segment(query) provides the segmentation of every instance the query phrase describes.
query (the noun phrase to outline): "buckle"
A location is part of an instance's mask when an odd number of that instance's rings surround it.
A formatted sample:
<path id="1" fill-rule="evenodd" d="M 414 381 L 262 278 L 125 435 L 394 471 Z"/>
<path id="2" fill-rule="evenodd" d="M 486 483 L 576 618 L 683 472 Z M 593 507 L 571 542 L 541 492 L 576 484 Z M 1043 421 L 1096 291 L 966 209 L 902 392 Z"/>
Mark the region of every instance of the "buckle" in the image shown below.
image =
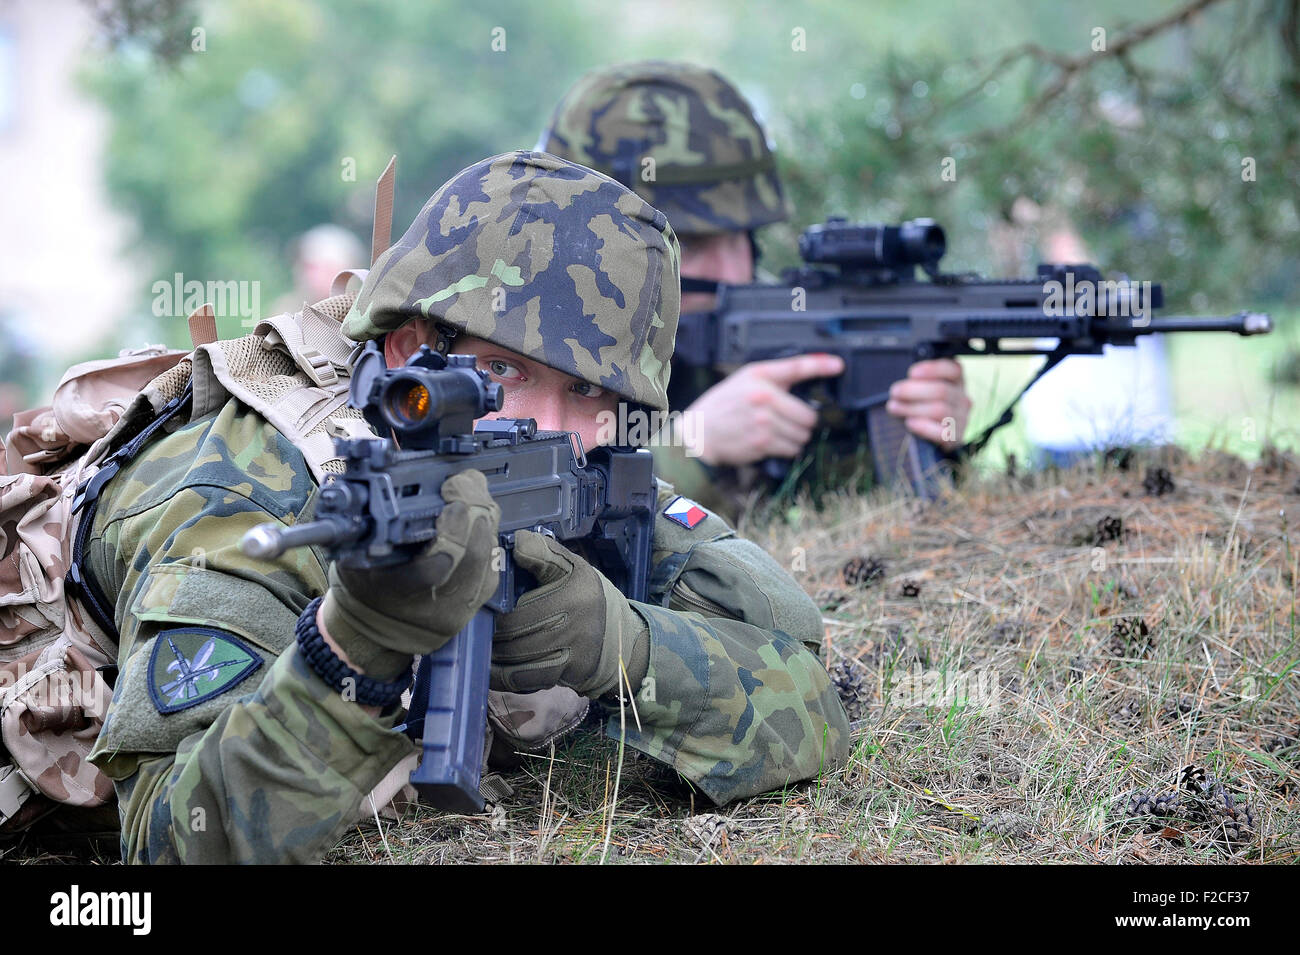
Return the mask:
<path id="1" fill-rule="evenodd" d="M 304 350 L 298 356 L 298 363 L 300 367 L 317 386 L 328 387 L 337 383 L 339 376 L 332 363 L 329 359 L 316 350 Z"/>

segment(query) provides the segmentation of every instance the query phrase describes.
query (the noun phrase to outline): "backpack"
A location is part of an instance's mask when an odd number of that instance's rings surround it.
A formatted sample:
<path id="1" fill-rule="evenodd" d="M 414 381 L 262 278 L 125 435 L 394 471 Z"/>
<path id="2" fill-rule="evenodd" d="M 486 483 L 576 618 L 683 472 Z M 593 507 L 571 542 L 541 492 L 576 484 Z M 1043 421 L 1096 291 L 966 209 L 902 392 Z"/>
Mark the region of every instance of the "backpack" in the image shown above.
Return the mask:
<path id="1" fill-rule="evenodd" d="M 13 430 L 0 446 L 5 465 L 0 475 L 0 833 L 21 830 L 61 805 L 87 808 L 105 805 L 114 797 L 113 783 L 87 760 L 110 702 L 118 648 L 111 607 L 82 583 L 81 552 L 100 488 L 162 428 L 170 430 L 214 412 L 233 395 L 260 412 L 301 450 L 317 482 L 343 467 L 333 448 L 333 436 L 361 436 L 370 432 L 359 411 L 347 406 L 349 345 L 339 328 L 355 296 L 348 292 L 261 322 L 250 336 L 218 342 L 210 305 L 190 316 L 192 353 L 150 345 L 109 359 L 77 364 L 64 374 L 49 405 L 15 414 Z"/>
<path id="2" fill-rule="evenodd" d="M 99 490 L 159 428 L 173 429 L 216 410 L 233 394 L 260 412 L 299 448 L 318 482 L 343 467 L 333 452 L 333 436 L 358 436 L 369 431 L 359 411 L 346 407 L 350 346 L 339 330 L 355 294 L 342 294 L 350 277 L 364 278 L 364 272 L 348 270 L 335 277 L 331 297 L 295 313 L 263 320 L 251 334 L 225 342 L 217 340 L 215 313 L 207 304 L 188 317 L 193 352 L 150 346 L 74 366 L 64 374 L 49 405 L 16 414 L 8 440 L 0 440 L 0 706 L 0 835 L 20 831 L 62 806 L 90 809 L 107 805 L 116 793 L 110 779 L 88 761 L 111 699 L 118 647 L 110 610 L 81 582 L 80 552 Z M 372 263 L 390 242 L 395 156 L 379 179 L 376 192 Z"/>

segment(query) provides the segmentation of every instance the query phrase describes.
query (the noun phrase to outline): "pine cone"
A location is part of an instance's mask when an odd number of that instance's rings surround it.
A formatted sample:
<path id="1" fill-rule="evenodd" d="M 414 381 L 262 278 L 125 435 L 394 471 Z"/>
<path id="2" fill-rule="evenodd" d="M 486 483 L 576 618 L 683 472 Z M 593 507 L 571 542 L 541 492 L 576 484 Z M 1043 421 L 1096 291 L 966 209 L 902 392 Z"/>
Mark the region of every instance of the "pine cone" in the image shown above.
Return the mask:
<path id="1" fill-rule="evenodd" d="M 1155 642 L 1144 619 L 1122 618 L 1113 623 L 1110 640 L 1107 647 L 1111 655 L 1121 657 L 1148 657 L 1154 649 Z"/>
<path id="2" fill-rule="evenodd" d="M 1088 662 L 1086 657 L 1082 655 L 1075 655 L 1069 662 L 1069 669 L 1067 679 L 1067 683 L 1081 682 L 1084 678 L 1087 672 Z"/>
<path id="3" fill-rule="evenodd" d="M 1192 698 L 1185 696 L 1181 696 L 1178 701 L 1167 707 L 1163 715 L 1165 721 L 1169 722 L 1190 716 L 1194 717 L 1199 713 Z"/>
<path id="4" fill-rule="evenodd" d="M 842 573 L 845 583 L 851 586 L 866 585 L 884 576 L 887 567 L 884 562 L 870 555 L 863 555 L 850 560 L 843 566 Z"/>
<path id="5" fill-rule="evenodd" d="M 1214 800 L 1211 820 L 1216 841 L 1223 841 L 1230 845 L 1252 841 L 1255 829 L 1255 819 L 1251 807 L 1245 802 L 1237 803 L 1233 794 L 1220 789 Z"/>
<path id="6" fill-rule="evenodd" d="M 1106 448 L 1103 452 L 1103 467 L 1113 467 L 1121 471 L 1128 471 L 1133 461 L 1134 453 L 1132 448 L 1117 446 Z"/>
<path id="7" fill-rule="evenodd" d="M 1122 540 L 1123 534 L 1123 523 L 1121 517 L 1111 516 L 1106 516 L 1097 521 L 1094 545 L 1099 546 L 1107 541 Z"/>
<path id="8" fill-rule="evenodd" d="M 1185 792 L 1195 796 L 1204 796 L 1210 793 L 1217 782 L 1213 776 L 1209 776 L 1204 769 L 1193 765 L 1188 765 L 1180 772 L 1179 783 L 1181 789 Z"/>
<path id="9" fill-rule="evenodd" d="M 991 643 L 1020 642 L 1024 635 L 1026 628 L 1025 623 L 1018 619 L 1012 619 L 999 623 L 993 627 L 989 634 L 989 639 Z"/>
<path id="10" fill-rule="evenodd" d="M 843 659 L 834 664 L 830 672 L 831 680 L 843 704 L 850 723 L 866 718 L 871 702 L 871 690 L 866 678 L 867 670 L 853 660 Z"/>
<path id="11" fill-rule="evenodd" d="M 1028 829 L 1027 821 L 1013 812 L 998 812 L 986 815 L 980 818 L 977 825 L 978 831 L 990 835 L 1014 838 L 1024 835 Z"/>
<path id="12" fill-rule="evenodd" d="M 823 610 L 832 611 L 837 609 L 844 604 L 847 599 L 847 595 L 835 588 L 827 588 L 820 589 L 815 598 L 817 603 Z"/>
<path id="13" fill-rule="evenodd" d="M 1169 471 L 1164 468 L 1153 468 L 1147 470 L 1143 483 L 1146 494 L 1159 497 L 1174 491 L 1176 486 Z"/>
<path id="14" fill-rule="evenodd" d="M 728 832 L 727 819 L 711 812 L 689 817 L 683 821 L 683 830 L 692 837 L 704 847 L 712 847 L 717 843 L 726 838 Z"/>
<path id="15" fill-rule="evenodd" d="M 910 578 L 902 581 L 900 587 L 901 596 L 911 598 L 918 597 L 921 590 L 921 585 L 919 581 Z"/>
<path id="16" fill-rule="evenodd" d="M 1131 817 L 1143 816 L 1153 813 L 1154 797 L 1146 791 L 1136 791 L 1130 796 L 1126 808 L 1127 815 Z"/>

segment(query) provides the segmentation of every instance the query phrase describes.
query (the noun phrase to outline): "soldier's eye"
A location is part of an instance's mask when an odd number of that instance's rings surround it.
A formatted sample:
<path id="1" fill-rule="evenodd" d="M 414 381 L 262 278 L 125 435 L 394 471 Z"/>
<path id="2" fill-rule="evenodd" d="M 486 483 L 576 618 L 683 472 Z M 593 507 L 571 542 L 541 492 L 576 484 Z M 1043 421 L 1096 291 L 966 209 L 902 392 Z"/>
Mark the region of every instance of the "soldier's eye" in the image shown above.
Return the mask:
<path id="1" fill-rule="evenodd" d="M 488 362 L 489 371 L 494 375 L 504 378 L 522 378 L 522 372 L 516 367 L 503 360 L 493 359 Z"/>
<path id="2" fill-rule="evenodd" d="M 605 393 L 605 389 L 586 382 L 576 382 L 570 387 L 573 391 L 581 396 L 589 398 L 595 398 L 602 397 Z"/>

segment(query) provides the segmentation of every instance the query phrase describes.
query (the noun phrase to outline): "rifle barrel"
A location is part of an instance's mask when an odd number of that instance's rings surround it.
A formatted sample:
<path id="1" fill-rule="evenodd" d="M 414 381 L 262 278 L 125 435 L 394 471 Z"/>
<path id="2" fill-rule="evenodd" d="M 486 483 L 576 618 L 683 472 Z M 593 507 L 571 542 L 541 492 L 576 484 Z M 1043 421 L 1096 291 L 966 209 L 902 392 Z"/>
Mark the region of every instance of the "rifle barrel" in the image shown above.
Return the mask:
<path id="1" fill-rule="evenodd" d="M 273 559 L 293 548 L 318 544 L 332 546 L 341 543 L 345 537 L 337 524 L 327 521 L 314 521 L 285 529 L 270 523 L 261 524 L 249 530 L 240 541 L 240 549 L 245 555 L 260 559 Z"/>
<path id="2" fill-rule="evenodd" d="M 1244 336 L 1266 334 L 1272 330 L 1272 323 L 1269 314 L 1246 311 L 1242 311 L 1230 316 L 1222 317 L 1191 317 L 1185 316 L 1154 318 L 1144 330 L 1151 332 L 1210 331 L 1232 332 Z"/>

